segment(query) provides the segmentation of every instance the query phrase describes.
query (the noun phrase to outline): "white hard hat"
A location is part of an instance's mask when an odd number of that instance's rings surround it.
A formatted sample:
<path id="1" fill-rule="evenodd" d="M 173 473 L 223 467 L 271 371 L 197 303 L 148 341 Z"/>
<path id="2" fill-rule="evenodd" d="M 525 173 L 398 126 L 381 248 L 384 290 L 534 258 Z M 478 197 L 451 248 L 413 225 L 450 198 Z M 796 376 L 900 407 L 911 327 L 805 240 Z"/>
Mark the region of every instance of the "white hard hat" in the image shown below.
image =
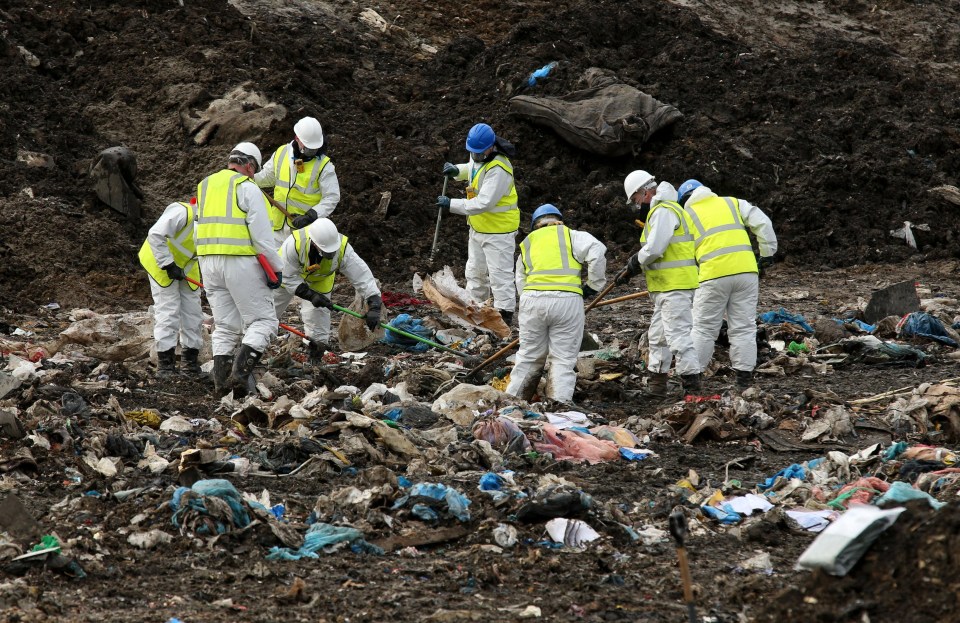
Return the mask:
<path id="1" fill-rule="evenodd" d="M 624 183 L 624 188 L 628 203 L 634 194 L 640 189 L 654 181 L 654 176 L 647 172 L 642 170 L 635 170 L 626 176 Z"/>
<path id="2" fill-rule="evenodd" d="M 318 149 L 323 146 L 324 139 L 321 125 L 317 119 L 312 117 L 304 117 L 297 122 L 294 127 L 295 134 L 307 149 Z"/>
<path id="3" fill-rule="evenodd" d="M 238 152 L 241 154 L 252 157 L 256 160 L 259 169 L 262 165 L 262 158 L 261 153 L 257 146 L 250 142 L 241 142 L 234 147 L 231 155 Z"/>
<path id="4" fill-rule="evenodd" d="M 329 218 L 319 218 L 309 225 L 307 230 L 311 241 L 319 247 L 321 251 L 328 253 L 338 250 L 340 246 L 340 236 L 334 223 Z"/>

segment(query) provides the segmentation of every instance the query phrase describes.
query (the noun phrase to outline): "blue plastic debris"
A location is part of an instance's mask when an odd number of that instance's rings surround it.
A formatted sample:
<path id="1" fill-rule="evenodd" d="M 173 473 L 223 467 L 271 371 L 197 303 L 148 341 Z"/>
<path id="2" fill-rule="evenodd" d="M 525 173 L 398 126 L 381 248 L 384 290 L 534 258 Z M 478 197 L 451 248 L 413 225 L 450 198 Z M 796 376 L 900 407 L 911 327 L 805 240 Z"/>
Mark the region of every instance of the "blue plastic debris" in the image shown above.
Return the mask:
<path id="1" fill-rule="evenodd" d="M 866 333 L 871 334 L 875 332 L 878 326 L 874 325 L 868 324 L 858 319 L 842 319 L 834 318 L 833 320 L 838 324 L 842 326 L 849 325 L 853 325 L 860 330 Z"/>
<path id="2" fill-rule="evenodd" d="M 638 449 L 633 449 L 625 447 L 621 447 L 619 450 L 620 455 L 625 459 L 629 461 L 641 461 L 646 459 L 653 454 L 650 450 Z"/>
<path id="3" fill-rule="evenodd" d="M 190 513 L 211 516 L 217 534 L 224 534 L 233 527 L 240 528 L 246 527 L 250 522 L 248 511 L 240 494 L 230 481 L 223 479 L 198 480 L 191 488 L 179 487 L 175 492 L 169 504 L 174 511 L 171 521 L 175 527 L 179 528 Z M 226 503 L 230 511 L 230 516 L 226 517 L 222 512 L 212 516 L 206 502 L 207 498 L 216 498 Z M 202 522 L 197 529 L 197 534 L 210 534 L 208 522 Z"/>
<path id="4" fill-rule="evenodd" d="M 535 86 L 538 79 L 547 77 L 553 69 L 557 67 L 558 63 L 555 61 L 547 64 L 531 73 L 527 82 L 527 86 L 531 87 Z"/>
<path id="5" fill-rule="evenodd" d="M 397 315 L 389 324 L 391 326 L 426 339 L 432 339 L 434 332 L 428 327 L 424 326 L 422 319 L 415 318 L 406 313 Z M 401 346 L 408 350 L 419 352 L 424 352 L 430 347 L 426 344 L 388 330 L 384 333 L 384 342 Z"/>
<path id="6" fill-rule="evenodd" d="M 798 478 L 802 480 L 806 475 L 806 470 L 801 464 L 792 464 L 778 472 L 761 483 L 756 486 L 760 490 L 765 490 L 771 488 L 780 476 L 786 479 Z M 815 467 L 815 463 L 809 462 L 810 467 Z"/>
<path id="7" fill-rule="evenodd" d="M 802 315 L 798 314 L 792 314 L 781 307 L 778 311 L 765 312 L 759 315 L 761 322 L 768 324 L 773 324 L 790 323 L 795 324 L 801 327 L 806 331 L 810 333 L 814 332 L 813 328 L 807 323 Z"/>
<path id="8" fill-rule="evenodd" d="M 266 556 L 267 560 L 282 560 L 293 561 L 305 558 L 319 558 L 316 552 L 322 549 L 341 543 L 350 543 L 353 550 L 353 545 L 358 545 L 361 552 L 368 553 L 383 554 L 383 549 L 363 541 L 363 532 L 354 528 L 323 523 L 314 523 L 308 530 L 300 548 L 296 550 L 274 546 Z"/>
<path id="9" fill-rule="evenodd" d="M 498 491 L 502 489 L 505 480 L 500 476 L 491 472 L 487 472 L 480 478 L 479 485 L 480 490 L 485 491 Z"/>
<path id="10" fill-rule="evenodd" d="M 942 322 L 934 316 L 924 312 L 913 312 L 901 320 L 898 326 L 898 332 L 903 337 L 921 337 L 931 339 L 952 347 L 957 347 L 958 343 L 948 334 Z"/>
<path id="11" fill-rule="evenodd" d="M 408 502 L 413 501 L 415 506 L 410 510 L 430 516 L 440 517 L 437 513 L 430 514 L 424 512 L 421 506 L 433 510 L 440 508 L 459 520 L 465 522 L 470 520 L 470 513 L 467 508 L 470 503 L 469 499 L 458 491 L 445 485 L 436 483 L 417 483 L 411 487 L 407 494 L 396 500 L 392 508 L 397 509 L 404 507 Z"/>
<path id="12" fill-rule="evenodd" d="M 879 506 L 888 503 L 895 503 L 899 504 L 911 500 L 915 500 L 919 499 L 926 500 L 933 509 L 938 510 L 946 504 L 939 501 L 928 493 L 914 488 L 909 483 L 901 481 L 895 481 L 885 493 L 874 500 L 874 504 Z"/>

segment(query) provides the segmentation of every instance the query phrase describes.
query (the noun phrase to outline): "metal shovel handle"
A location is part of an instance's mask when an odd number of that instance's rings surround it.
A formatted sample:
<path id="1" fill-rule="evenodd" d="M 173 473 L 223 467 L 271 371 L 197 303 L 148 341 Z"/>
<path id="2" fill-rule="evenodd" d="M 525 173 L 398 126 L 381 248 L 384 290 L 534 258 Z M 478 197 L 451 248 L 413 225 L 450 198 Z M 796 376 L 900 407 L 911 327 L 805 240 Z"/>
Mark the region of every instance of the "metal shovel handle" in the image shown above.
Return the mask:
<path id="1" fill-rule="evenodd" d="M 434 236 L 430 254 L 428 261 L 432 263 L 437 247 L 442 218 L 443 209 L 438 207 L 438 213 Z M 445 197 L 449 178 L 445 174 L 442 188 L 441 195 Z"/>

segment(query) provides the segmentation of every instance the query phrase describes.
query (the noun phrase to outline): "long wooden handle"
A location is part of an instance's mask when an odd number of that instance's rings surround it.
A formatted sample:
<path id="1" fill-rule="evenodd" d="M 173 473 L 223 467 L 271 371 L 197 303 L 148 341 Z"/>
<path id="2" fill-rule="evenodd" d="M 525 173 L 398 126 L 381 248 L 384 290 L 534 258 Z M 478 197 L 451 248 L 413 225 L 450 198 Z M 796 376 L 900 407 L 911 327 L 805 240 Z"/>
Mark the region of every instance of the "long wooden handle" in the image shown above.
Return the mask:
<path id="1" fill-rule="evenodd" d="M 597 306 L 601 299 L 602 299 L 616 286 L 616 281 L 612 280 L 600 293 L 596 295 L 593 301 L 585 308 L 584 313 L 588 312 L 596 306 Z"/>
<path id="2" fill-rule="evenodd" d="M 600 307 L 631 300 L 650 295 L 648 291 L 643 291 L 603 301 L 596 304 L 595 307 Z"/>
<path id="3" fill-rule="evenodd" d="M 692 603 L 693 599 L 692 586 L 692 581 L 685 547 L 677 547 L 681 576 L 683 587 L 684 599 L 687 604 Z"/>

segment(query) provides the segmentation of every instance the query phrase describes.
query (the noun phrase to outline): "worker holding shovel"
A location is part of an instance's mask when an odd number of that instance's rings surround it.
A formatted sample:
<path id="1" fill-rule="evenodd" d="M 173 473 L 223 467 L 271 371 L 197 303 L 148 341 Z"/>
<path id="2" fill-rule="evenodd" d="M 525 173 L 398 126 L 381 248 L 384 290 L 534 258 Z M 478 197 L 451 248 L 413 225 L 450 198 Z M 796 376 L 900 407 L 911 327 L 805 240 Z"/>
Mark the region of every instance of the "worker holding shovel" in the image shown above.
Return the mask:
<path id="1" fill-rule="evenodd" d="M 532 231 L 520 245 L 521 254 L 516 263 L 515 281 L 520 297 L 519 325 L 520 347 L 506 392 L 512 395 L 527 398 L 532 394 L 545 364 L 549 361 L 550 367 L 547 393 L 548 397 L 559 402 L 568 403 L 572 401 L 576 380 L 575 368 L 584 327 L 584 311 L 583 298 L 595 295 L 606 283 L 606 247 L 590 233 L 570 229 L 563 223 L 561 211 L 550 203 L 538 207 L 531 218 Z M 581 283 L 581 271 L 585 264 L 587 271 L 586 285 Z"/>
<path id="2" fill-rule="evenodd" d="M 469 227 L 468 256 L 465 271 L 467 289 L 476 301 L 484 301 L 492 295 L 494 304 L 506 324 L 510 326 L 516 306 L 516 293 L 513 286 L 513 267 L 516 233 L 519 229 L 520 215 L 513 165 L 508 158 L 516 155 L 513 145 L 497 136 L 489 125 L 480 122 L 471 128 L 466 139 L 466 148 L 470 155 L 469 162 L 462 164 L 444 163 L 443 172 L 448 178 L 467 181 L 466 199 L 453 199 L 442 194 L 437 201 L 441 217 L 452 213 L 466 216 Z"/>
<path id="3" fill-rule="evenodd" d="M 654 307 L 647 336 L 649 343 L 647 396 L 663 400 L 667 395 L 668 374 L 673 358 L 685 394 L 697 392 L 701 389 L 702 370 L 692 338 L 693 319 L 692 312 L 694 294 L 698 286 L 698 272 L 694 252 L 694 239 L 683 209 L 677 201 L 677 192 L 669 182 L 657 182 L 653 175 L 641 169 L 630 173 L 623 182 L 628 203 L 632 204 L 644 225 L 639 252 L 631 256 L 627 266 L 616 276 L 616 283 L 624 284 L 641 272 L 645 273 L 647 285 Z"/>
<path id="4" fill-rule="evenodd" d="M 311 354 L 323 355 L 314 351 L 322 347 L 317 342 L 325 344 L 330 340 L 330 311 L 334 308 L 329 296 L 333 289 L 337 272 L 345 275 L 366 303 L 367 309 L 364 319 L 368 328 L 372 331 L 378 327 L 382 307 L 381 294 L 374 277 L 368 266 L 348 242 L 348 237 L 340 234 L 332 221 L 326 218 L 319 218 L 304 228 L 295 230 L 284 242 L 280 249 L 286 280 L 275 296 L 276 315 L 280 318 L 295 295 L 301 299 L 301 315 L 307 336 L 311 339 L 310 344 Z"/>
<path id="5" fill-rule="evenodd" d="M 254 143 L 242 142 L 231 151 L 226 168 L 203 179 L 198 186 L 198 218 L 196 232 L 196 247 L 208 300 L 214 317 L 215 327 L 212 337 L 215 389 L 222 394 L 233 390 L 236 397 L 247 395 L 253 371 L 278 329 L 278 322 L 270 290 L 278 288 L 282 282 L 281 263 L 272 235 L 265 196 L 252 180 L 261 165 L 261 153 Z M 276 272 L 275 279 L 269 279 L 262 267 L 261 261 Z"/>
<path id="6" fill-rule="evenodd" d="M 201 329 L 203 319 L 199 287 L 185 280 L 187 275 L 197 282 L 200 278 L 194 232 L 196 212 L 196 201 L 171 203 L 150 230 L 139 252 L 139 260 L 148 274 L 154 303 L 154 336 L 156 343 L 158 361 L 157 376 L 163 378 L 176 373 L 175 349 L 179 340 L 183 349 L 182 356 L 185 372 L 200 375 L 198 356 L 203 343 Z"/>

